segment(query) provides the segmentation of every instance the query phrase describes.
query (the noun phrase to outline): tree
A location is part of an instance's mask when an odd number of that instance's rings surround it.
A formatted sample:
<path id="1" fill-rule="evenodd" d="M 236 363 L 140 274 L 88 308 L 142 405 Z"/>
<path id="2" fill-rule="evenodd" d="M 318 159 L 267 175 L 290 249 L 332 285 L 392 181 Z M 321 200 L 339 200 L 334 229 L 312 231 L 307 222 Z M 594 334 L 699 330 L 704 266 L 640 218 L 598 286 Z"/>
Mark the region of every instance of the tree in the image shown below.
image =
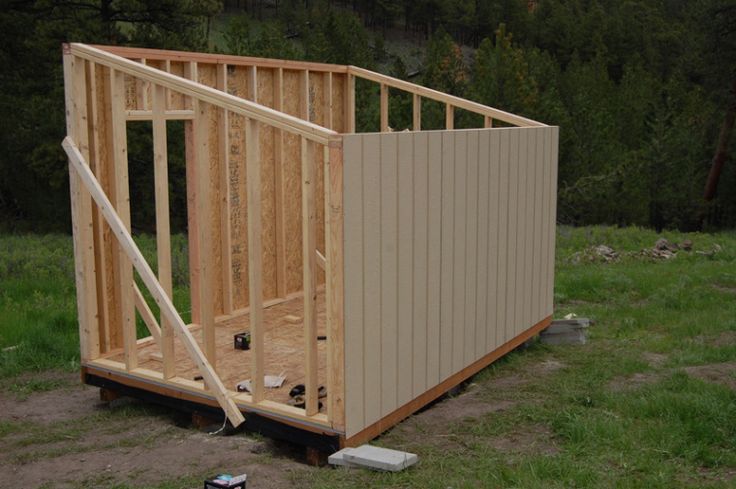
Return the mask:
<path id="1" fill-rule="evenodd" d="M 0 58 L 7 68 L 0 73 L 0 109 L 6 114 L 13 114 L 12 118 L 3 117 L 0 123 L 0 145 L 5 149 L 0 155 L 0 215 L 6 216 L 8 221 L 19 222 L 36 229 L 69 229 L 68 187 L 68 171 L 65 157 L 59 145 L 65 133 L 61 52 L 61 42 L 73 41 L 112 44 L 126 44 L 165 48 L 203 49 L 207 46 L 203 30 L 207 19 L 220 9 L 222 3 L 212 0 L 164 1 L 108 0 L 37 0 L 33 1 L 5 1 L 0 13 L 0 28 L 3 38 L 0 48 Z"/>

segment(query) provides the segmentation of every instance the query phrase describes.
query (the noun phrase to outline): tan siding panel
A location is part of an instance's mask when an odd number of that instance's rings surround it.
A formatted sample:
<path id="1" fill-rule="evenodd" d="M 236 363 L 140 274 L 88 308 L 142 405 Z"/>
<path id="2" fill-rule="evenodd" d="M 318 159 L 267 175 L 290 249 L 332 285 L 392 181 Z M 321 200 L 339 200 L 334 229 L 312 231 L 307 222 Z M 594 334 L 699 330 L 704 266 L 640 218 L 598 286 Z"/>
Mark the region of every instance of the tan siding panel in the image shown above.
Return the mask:
<path id="1" fill-rule="evenodd" d="M 474 360 L 481 357 L 487 353 L 486 346 L 486 337 L 488 329 L 488 288 L 489 268 L 488 264 L 489 234 L 489 213 L 490 187 L 489 176 L 490 130 L 478 133 L 477 189 L 477 252 L 475 300 L 476 310 L 476 317 L 473 358 Z"/>
<path id="2" fill-rule="evenodd" d="M 548 266 L 548 280 L 547 284 L 549 301 L 547 312 L 550 316 L 553 312 L 554 278 L 555 256 L 556 243 L 557 191 L 559 140 L 559 127 L 553 127 L 548 129 L 551 140 L 551 147 L 548 152 L 552 173 L 549 184 L 551 188 L 550 209 L 551 207 L 550 226 L 550 232 L 551 238 L 549 247 L 551 260 Z"/>
<path id="3" fill-rule="evenodd" d="M 381 288 L 381 184 L 380 139 L 378 135 L 364 135 L 362 153 L 363 187 L 363 218 L 364 234 L 363 239 L 364 253 L 363 288 L 364 302 L 364 326 L 363 337 L 365 420 L 366 426 L 375 422 L 381 417 L 382 377 L 382 357 Z M 353 281 L 350 277 L 346 277 L 346 284 Z"/>
<path id="4" fill-rule="evenodd" d="M 535 324 L 551 311 L 553 216 L 553 169 L 551 128 L 501 129 L 347 135 L 345 139 L 345 220 L 346 422 L 349 436 L 384 417 Z"/>
<path id="5" fill-rule="evenodd" d="M 398 362 L 399 351 L 397 347 L 398 335 L 398 213 L 398 179 L 397 138 L 395 134 L 380 136 L 380 234 L 381 238 L 380 249 L 380 289 L 381 299 L 380 304 L 381 350 L 381 398 L 382 414 L 397 408 Z"/>
<path id="6" fill-rule="evenodd" d="M 414 232 L 413 200 L 414 196 L 413 177 L 414 170 L 413 151 L 413 144 L 414 136 L 411 132 L 397 133 L 398 197 L 398 230 L 397 241 L 398 245 L 397 284 L 398 311 L 397 330 L 397 407 L 409 402 L 413 397 L 413 328 L 413 266 L 414 244 L 413 236 Z"/>
<path id="7" fill-rule="evenodd" d="M 453 339 L 452 372 L 463 369 L 465 348 L 464 336 L 465 318 L 465 275 L 466 236 L 467 162 L 467 132 L 451 133 L 455 140 L 454 153 L 455 176 L 454 183 L 454 230 L 451 237 L 454 241 L 453 252 L 453 326 Z"/>
<path id="8" fill-rule="evenodd" d="M 509 153 L 510 131 L 502 130 L 500 134 L 500 153 L 499 162 L 500 168 L 498 209 L 499 213 L 498 240 L 499 245 L 498 254 L 499 272 L 497 278 L 497 324 L 495 345 L 503 344 L 506 340 L 507 315 L 508 277 L 508 258 L 507 254 L 509 229 L 509 205 L 508 201 L 509 195 Z"/>
<path id="9" fill-rule="evenodd" d="M 452 375 L 453 367 L 452 359 L 454 334 L 453 329 L 453 269 L 454 221 L 454 183 L 455 177 L 454 166 L 454 139 L 452 134 L 448 132 L 441 132 L 442 144 L 441 199 L 442 203 L 441 220 L 441 273 L 440 282 L 441 286 L 440 297 L 440 381 Z"/>
<path id="10" fill-rule="evenodd" d="M 429 197 L 429 167 L 427 141 L 427 133 L 419 133 L 411 139 L 413 143 L 413 153 L 410 161 L 413 167 L 413 221 L 412 292 L 411 298 L 412 316 L 412 362 L 411 369 L 413 373 L 412 384 L 412 397 L 416 397 L 425 391 L 427 386 L 428 366 L 428 335 L 430 334 L 428 297 L 429 291 L 428 277 L 429 263 L 428 259 Z"/>
<path id="11" fill-rule="evenodd" d="M 500 265 L 499 254 L 501 233 L 499 229 L 500 215 L 499 195 L 500 191 L 500 159 L 501 131 L 491 131 L 489 135 L 489 153 L 488 157 L 489 173 L 489 212 L 488 237 L 489 241 L 488 252 L 488 279 L 487 300 L 487 320 L 488 324 L 486 334 L 485 351 L 491 351 L 498 345 L 499 331 L 501 325 L 498 311 L 500 306 L 499 295 L 500 290 L 498 285 Z"/>
<path id="12" fill-rule="evenodd" d="M 443 203 L 442 190 L 442 134 L 437 132 L 426 133 L 426 147 L 428 163 L 428 172 L 427 183 L 428 187 L 427 224 L 428 245 L 427 256 L 427 387 L 438 384 L 441 380 L 440 371 L 441 356 L 443 344 L 441 338 L 441 246 L 443 242 L 441 232 Z"/>
<path id="13" fill-rule="evenodd" d="M 344 295 L 345 353 L 345 403 L 347 436 L 357 433 L 366 425 L 364 421 L 364 333 L 365 329 L 364 316 L 364 300 L 363 279 L 351 280 L 349 278 L 360 278 L 364 276 L 363 184 L 362 137 L 349 136 L 344 138 L 344 235 L 344 272 L 346 279 L 343 284 L 347 290 Z"/>
<path id="14" fill-rule="evenodd" d="M 553 257 L 551 254 L 550 232 L 551 210 L 550 206 L 551 194 L 551 180 L 552 176 L 551 165 L 551 160 L 549 153 L 551 146 L 551 140 L 548 133 L 545 138 L 545 157 L 543 174 L 545 183 L 543 196 L 544 202 L 544 213 L 543 232 L 544 254 L 543 265 L 540 270 L 540 279 L 543 283 L 543 302 L 545 312 L 549 313 L 549 290 L 548 286 L 549 282 L 549 269 L 550 265 L 553 261 Z"/>
<path id="15" fill-rule="evenodd" d="M 504 342 L 512 338 L 515 330 L 516 312 L 516 306 L 515 302 L 516 296 L 517 277 L 518 217 L 517 213 L 518 209 L 519 153 L 519 136 L 518 131 L 510 131 L 509 152 L 508 216 L 507 253 L 507 275 L 506 286 L 507 290 L 506 305 L 506 318 Z"/>
<path id="16" fill-rule="evenodd" d="M 519 137 L 517 166 L 518 172 L 517 189 L 518 195 L 516 214 L 517 235 L 516 254 L 516 286 L 514 294 L 514 301 L 515 319 L 513 324 L 514 328 L 510 338 L 515 337 L 523 331 L 525 318 L 525 288 L 526 248 L 527 239 L 526 232 L 526 206 L 527 194 L 526 190 L 528 149 L 527 145 L 529 131 L 516 131 Z"/>
<path id="17" fill-rule="evenodd" d="M 534 248 L 533 285 L 533 296 L 534 304 L 533 313 L 535 322 L 543 318 L 542 314 L 543 310 L 541 303 L 543 284 L 541 269 L 541 262 L 543 246 L 542 241 L 542 230 L 541 225 L 543 218 L 542 213 L 544 208 L 542 194 L 542 189 L 544 184 L 543 171 L 543 160 L 545 152 L 544 143 L 547 131 L 538 131 L 535 143 L 535 149 L 536 153 L 534 167 L 535 180 L 534 191 L 535 196 L 534 205 Z"/>
<path id="18" fill-rule="evenodd" d="M 478 131 L 468 131 L 467 135 L 466 152 L 467 150 L 466 205 L 465 261 L 465 294 L 464 345 L 464 365 L 470 364 L 476 359 L 475 350 L 477 282 L 478 212 Z"/>

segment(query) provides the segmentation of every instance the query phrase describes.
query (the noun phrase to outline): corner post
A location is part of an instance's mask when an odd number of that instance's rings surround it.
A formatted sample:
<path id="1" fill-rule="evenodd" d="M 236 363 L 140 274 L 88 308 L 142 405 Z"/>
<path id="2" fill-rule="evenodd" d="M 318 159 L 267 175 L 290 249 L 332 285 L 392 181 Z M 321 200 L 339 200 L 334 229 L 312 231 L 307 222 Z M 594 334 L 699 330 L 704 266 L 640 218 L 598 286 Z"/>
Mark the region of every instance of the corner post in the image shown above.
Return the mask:
<path id="1" fill-rule="evenodd" d="M 326 270 L 327 348 L 328 418 L 336 430 L 345 430 L 345 382 L 344 375 L 345 363 L 344 340 L 344 272 L 343 239 L 344 218 L 343 203 L 343 144 L 342 137 L 329 142 L 329 160 L 326 169 L 327 195 L 325 200 L 326 212 Z"/>
<path id="2" fill-rule="evenodd" d="M 100 357 L 100 328 L 98 310 L 93 225 L 91 196 L 85 189 L 77 172 L 70 162 L 69 167 L 71 211 L 75 265 L 75 275 L 80 343 L 80 361 L 85 362 Z M 89 157 L 88 125 L 85 61 L 72 56 L 69 44 L 63 44 L 63 68 L 65 87 L 66 119 L 67 134 L 77 143 L 87 162 Z"/>

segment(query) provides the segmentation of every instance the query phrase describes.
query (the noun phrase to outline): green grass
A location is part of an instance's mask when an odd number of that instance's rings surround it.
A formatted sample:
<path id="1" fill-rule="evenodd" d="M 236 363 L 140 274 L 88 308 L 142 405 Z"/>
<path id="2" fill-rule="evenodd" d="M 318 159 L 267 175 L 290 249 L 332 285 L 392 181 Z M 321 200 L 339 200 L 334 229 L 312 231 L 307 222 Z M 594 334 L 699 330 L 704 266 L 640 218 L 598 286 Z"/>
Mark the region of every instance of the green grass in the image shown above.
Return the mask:
<path id="1" fill-rule="evenodd" d="M 672 241 L 693 240 L 695 251 L 657 262 L 636 253 L 653 245 L 659 235 L 650 230 L 594 227 L 576 229 L 563 227 L 558 230 L 555 308 L 557 318 L 571 312 L 594 319 L 587 346 L 548 346 L 537 343 L 527 350 L 514 352 L 473 378 L 473 390 L 482 400 L 513 402 L 510 408 L 469 419 L 452 420 L 448 426 L 417 425 L 415 432 L 397 426 L 375 443 L 420 454 L 420 465 L 398 474 L 326 469 L 318 471 L 308 483 L 317 488 L 374 487 L 461 488 L 468 487 L 723 488 L 736 486 L 736 392 L 722 383 L 706 381 L 688 373 L 685 368 L 736 361 L 736 233 L 696 234 L 664 233 Z M 78 362 L 71 246 L 68 236 L 5 236 L 0 236 L 0 347 L 19 345 L 17 349 L 0 355 L 0 375 L 13 384 L 12 376 L 23 371 L 76 366 Z M 622 254 L 614 263 L 576 262 L 571 258 L 576 252 L 603 243 Z M 525 380 L 513 389 L 494 389 L 494 382 L 514 375 Z M 61 426 L 52 428 L 49 435 L 79 441 L 79 433 Z M 563 367 L 544 375 L 536 374 L 541 361 L 556 361 Z M 177 282 L 178 301 L 186 294 L 186 273 L 180 270 Z M 147 256 L 154 255 L 154 239 L 146 237 L 138 238 Z M 196 480 L 166 481 L 160 487 L 195 486 Z M 16 432 L 14 424 L 0 421 L 0 438 Z M 500 444 L 497 440 L 514 440 L 519 433 L 527 433 L 521 442 Z M 28 433 L 14 443 L 26 444 L 38 434 Z M 18 391 L 48 388 L 44 385 L 22 387 Z M 533 448 L 535 440 L 548 450 Z M 643 382 L 627 381 L 637 375 Z M 722 250 L 709 255 L 717 244 Z"/>
<path id="2" fill-rule="evenodd" d="M 74 274 L 73 248 L 71 238 L 65 235 L 0 234 L 0 379 L 15 376 L 23 372 L 53 369 L 76 370 L 79 366 L 79 347 Z M 172 276 L 174 284 L 174 301 L 186 322 L 190 319 L 186 237 L 175 234 L 172 238 Z M 154 270 L 156 266 L 155 238 L 148 236 L 137 236 L 136 241 Z M 139 317 L 137 323 L 138 337 L 150 335 Z M 157 314 L 157 308 L 144 287 L 139 280 L 139 286 L 146 296 L 153 312 Z"/>
<path id="3" fill-rule="evenodd" d="M 736 360 L 736 341 L 718 343 L 723 334 L 736 334 L 736 233 L 698 234 L 664 233 L 672 241 L 693 240 L 696 251 L 711 251 L 716 243 L 723 249 L 711 256 L 682 252 L 669 261 L 656 261 L 638 256 L 636 252 L 652 246 L 659 236 L 650 230 L 595 227 L 576 229 L 561 227 L 558 232 L 555 306 L 557 318 L 571 312 L 594 320 L 587 345 L 550 347 L 538 343 L 528 350 L 513 353 L 474 378 L 475 388 L 488 401 L 511 400 L 515 407 L 468 420 L 458 420 L 445 429 L 450 435 L 432 440 L 433 426 L 425 426 L 422 433 L 408 436 L 400 427 L 386 434 L 376 443 L 419 453 L 421 464 L 400 474 L 383 474 L 361 471 L 321 470 L 313 487 L 420 487 L 424 488 L 505 487 L 542 488 L 570 487 L 623 488 L 735 487 L 736 477 L 736 393 L 727 387 L 688 376 L 681 368 Z M 510 438 L 520 432 L 536 433 L 543 427 L 549 434 L 552 453 L 541 453 L 522 443 L 510 450 L 494 448 L 492 440 Z M 615 263 L 573 263 L 573 254 L 601 243 L 612 247 L 623 256 Z M 492 388 L 494 379 L 519 375 L 528 381 L 512 391 Z M 559 361 L 565 367 L 549 375 L 535 376 L 535 367 L 545 360 Z M 633 374 L 645 375 L 649 380 L 641 385 L 625 382 Z M 652 354 L 661 354 L 662 365 L 651 365 L 647 358 Z"/>

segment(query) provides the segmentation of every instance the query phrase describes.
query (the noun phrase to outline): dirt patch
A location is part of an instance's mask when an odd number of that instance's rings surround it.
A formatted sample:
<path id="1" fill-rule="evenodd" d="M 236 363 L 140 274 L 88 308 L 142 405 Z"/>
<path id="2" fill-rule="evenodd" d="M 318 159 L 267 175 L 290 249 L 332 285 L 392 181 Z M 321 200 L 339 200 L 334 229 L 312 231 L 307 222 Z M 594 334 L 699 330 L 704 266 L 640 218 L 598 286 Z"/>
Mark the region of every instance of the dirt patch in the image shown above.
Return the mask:
<path id="1" fill-rule="evenodd" d="M 258 442 L 243 436 L 217 437 L 178 428 L 174 433 L 163 436 L 151 446 L 115 447 L 101 448 L 86 452 L 39 458 L 29 463 L 11 466 L 10 480 L 0 481 L 0 487 L 34 487 L 47 482 L 55 487 L 76 487 L 83 481 L 104 486 L 122 483 L 143 486 L 207 471 L 218 472 L 249 473 L 249 487 L 273 488 L 288 485 L 290 476 L 297 472 L 307 472 L 309 468 L 290 459 L 271 459 L 267 456 L 251 454 L 251 450 Z M 95 444 L 94 435 L 87 442 Z"/>
<path id="2" fill-rule="evenodd" d="M 716 336 L 698 337 L 697 340 L 701 341 L 709 346 L 720 347 L 730 346 L 736 344 L 736 331 L 724 331 Z"/>
<path id="3" fill-rule="evenodd" d="M 643 359 L 653 368 L 661 368 L 666 362 L 669 356 L 662 354 L 650 352 L 644 352 L 642 355 Z"/>
<path id="4" fill-rule="evenodd" d="M 456 397 L 446 399 L 438 403 L 430 409 L 418 414 L 414 418 L 419 421 L 426 421 L 428 425 L 434 424 L 438 427 L 447 426 L 453 422 L 469 418 L 479 418 L 489 413 L 503 411 L 512 407 L 517 403 L 509 400 L 499 400 L 489 401 L 481 399 L 476 389 Z"/>
<path id="5" fill-rule="evenodd" d="M 532 425 L 525 425 L 511 432 L 497 437 L 493 437 L 488 440 L 488 445 L 495 450 L 510 455 L 526 455 L 551 456 L 560 452 L 559 448 L 554 441 L 552 432 L 549 427 L 541 424 L 534 424 Z"/>
<path id="6" fill-rule="evenodd" d="M 709 364 L 682 368 L 690 376 L 706 381 L 724 385 L 732 389 L 736 390 L 736 362 L 727 362 L 723 363 Z M 651 384 L 676 371 L 676 369 L 666 369 L 659 372 L 637 373 L 626 377 L 613 379 L 608 385 L 609 389 L 618 392 L 630 390 L 634 390 L 645 385 Z"/>
<path id="7" fill-rule="evenodd" d="M 652 384 L 661 379 L 661 374 L 657 373 L 636 373 L 632 375 L 620 378 L 616 378 L 609 382 L 608 387 L 611 390 L 615 392 L 621 392 L 635 390 L 645 385 Z"/>
<path id="8" fill-rule="evenodd" d="M 401 423 L 392 430 L 392 434 L 402 441 L 412 445 L 437 445 L 445 449 L 461 449 L 464 442 L 461 435 L 452 434 L 459 423 L 472 422 L 492 413 L 507 411 L 516 407 L 519 401 L 505 398 L 489 399 L 483 394 L 489 392 L 498 393 L 513 392 L 530 382 L 530 376 L 519 373 L 509 373 L 505 375 L 498 375 L 479 383 L 471 383 L 457 396 L 445 398 Z M 548 359 L 530 366 L 525 370 L 536 378 L 549 375 L 567 365 L 554 359 Z"/>
<path id="9" fill-rule="evenodd" d="M 724 385 L 736 391 L 736 362 L 727 362 L 725 363 L 712 364 L 689 367 L 683 369 L 690 375 L 705 381 Z"/>
<path id="10" fill-rule="evenodd" d="M 717 290 L 723 292 L 736 295 L 736 287 L 732 286 L 728 286 L 719 284 L 715 284 L 711 285 Z"/>
<path id="11" fill-rule="evenodd" d="M 43 392 L 32 392 L 22 401 L 7 389 L 0 390 L 0 419 L 13 425 L 11 431 L 0 438 L 0 470 L 4 475 L 0 480 L 0 488 L 33 487 L 108 487 L 121 484 L 144 487 L 189 476 L 212 472 L 247 473 L 249 478 L 248 488 L 273 488 L 294 486 L 296 481 L 308 478 L 315 469 L 299 462 L 296 455 L 273 443 L 243 434 L 228 436 L 214 436 L 178 424 L 182 417 L 177 414 L 146 414 L 148 409 L 131 412 L 130 408 L 147 405 L 131 400 L 116 401 L 109 409 L 100 403 L 97 388 L 76 385 Z M 69 436 L 46 437 L 46 433 L 58 433 L 61 426 L 73 428 Z M 89 416 L 104 414 L 102 423 L 89 422 Z M 69 374 L 69 383 L 78 382 L 77 374 Z M 201 488 L 201 481 L 191 487 Z"/>
<path id="12" fill-rule="evenodd" d="M 95 412 L 100 406 L 98 389 L 81 385 L 77 385 L 48 391 L 31 393 L 21 398 L 11 391 L 0 392 L 0 411 L 4 420 L 16 422 L 50 423 L 83 417 Z"/>

